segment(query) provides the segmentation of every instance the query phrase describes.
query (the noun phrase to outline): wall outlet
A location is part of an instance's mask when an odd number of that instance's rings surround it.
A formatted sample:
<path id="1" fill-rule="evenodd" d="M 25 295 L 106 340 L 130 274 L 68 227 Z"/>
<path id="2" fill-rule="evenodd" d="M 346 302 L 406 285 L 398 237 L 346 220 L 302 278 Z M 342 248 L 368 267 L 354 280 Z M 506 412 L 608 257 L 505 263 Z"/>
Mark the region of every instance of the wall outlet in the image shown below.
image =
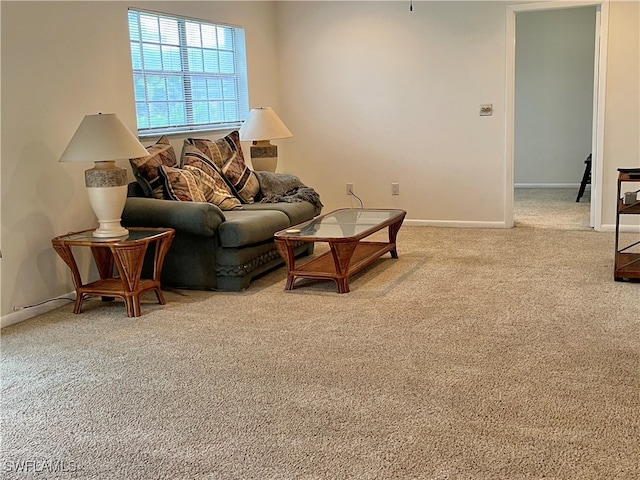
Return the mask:
<path id="1" fill-rule="evenodd" d="M 399 183 L 392 183 L 391 186 L 391 191 L 392 195 L 399 195 Z"/>
<path id="2" fill-rule="evenodd" d="M 346 194 L 348 195 L 352 195 L 353 193 L 353 184 L 351 183 L 347 183 L 346 186 Z"/>

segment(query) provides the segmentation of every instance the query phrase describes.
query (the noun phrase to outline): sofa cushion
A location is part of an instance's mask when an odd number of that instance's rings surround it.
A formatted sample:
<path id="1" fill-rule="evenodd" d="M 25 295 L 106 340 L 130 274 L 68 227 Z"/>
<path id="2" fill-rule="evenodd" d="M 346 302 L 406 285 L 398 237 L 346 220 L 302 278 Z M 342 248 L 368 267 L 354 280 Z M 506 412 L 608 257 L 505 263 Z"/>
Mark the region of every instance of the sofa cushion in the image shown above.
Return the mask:
<path id="1" fill-rule="evenodd" d="M 216 206 L 208 203 L 180 202 L 139 197 L 129 197 L 126 202 L 122 220 L 124 226 L 151 227 L 175 227 L 177 236 L 186 235 L 204 237 L 215 237 L 218 228 L 225 220 L 225 214 Z M 211 243 L 215 243 L 213 238 L 207 238 Z"/>
<path id="2" fill-rule="evenodd" d="M 177 161 L 174 149 L 169 141 L 167 136 L 164 135 L 153 145 L 146 147 L 149 155 L 144 157 L 132 158 L 130 161 L 134 175 L 144 191 L 146 196 L 162 199 L 164 198 L 163 182 L 159 172 L 159 167 L 163 165 L 170 167 L 177 167 Z"/>
<path id="3" fill-rule="evenodd" d="M 218 231 L 221 246 L 226 248 L 250 245 L 272 240 L 274 233 L 290 226 L 290 222 L 288 217 L 285 213 L 274 210 L 252 211 L 242 210 L 225 212 L 226 221 L 219 226 Z"/>
<path id="4" fill-rule="evenodd" d="M 183 158 L 188 151 L 187 145 L 193 146 L 199 150 L 210 159 L 210 162 L 217 166 L 233 187 L 239 198 L 244 203 L 253 203 L 254 199 L 261 189 L 257 178 L 253 171 L 245 164 L 238 131 L 234 131 L 223 137 L 214 141 L 206 139 L 201 139 L 191 138 L 185 139 L 185 146 L 183 149 Z"/>
<path id="5" fill-rule="evenodd" d="M 320 213 L 310 202 L 287 202 L 267 203 L 257 202 L 249 205 L 244 205 L 245 210 L 252 211 L 277 210 L 285 213 L 288 217 L 291 225 L 295 225 L 311 219 Z"/>

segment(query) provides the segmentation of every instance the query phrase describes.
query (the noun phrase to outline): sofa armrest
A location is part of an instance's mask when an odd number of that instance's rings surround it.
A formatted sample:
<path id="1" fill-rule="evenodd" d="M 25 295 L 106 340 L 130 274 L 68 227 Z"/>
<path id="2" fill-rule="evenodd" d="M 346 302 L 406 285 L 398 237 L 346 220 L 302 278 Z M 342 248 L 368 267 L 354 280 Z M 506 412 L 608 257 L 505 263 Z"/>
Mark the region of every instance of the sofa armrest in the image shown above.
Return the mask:
<path id="1" fill-rule="evenodd" d="M 174 228 L 178 233 L 183 232 L 200 236 L 214 236 L 218 227 L 225 219 L 223 212 L 216 206 L 210 203 L 192 202 L 185 202 L 138 197 L 128 197 L 122 217 L 123 226 L 138 227 L 161 227 Z"/>

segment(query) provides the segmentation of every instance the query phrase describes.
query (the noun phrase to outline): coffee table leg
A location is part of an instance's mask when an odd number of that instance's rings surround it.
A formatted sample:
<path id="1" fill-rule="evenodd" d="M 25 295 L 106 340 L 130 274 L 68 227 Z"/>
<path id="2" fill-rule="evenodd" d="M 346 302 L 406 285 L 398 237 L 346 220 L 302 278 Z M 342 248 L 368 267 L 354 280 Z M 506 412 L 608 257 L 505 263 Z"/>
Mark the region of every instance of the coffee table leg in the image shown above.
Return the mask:
<path id="1" fill-rule="evenodd" d="M 295 275 L 292 273 L 295 268 L 295 253 L 293 247 L 291 243 L 285 240 L 275 239 L 275 245 L 278 252 L 285 261 L 287 268 L 287 279 L 286 283 L 285 290 L 292 290 L 294 286 Z"/>
<path id="2" fill-rule="evenodd" d="M 338 293 L 347 293 L 350 291 L 349 286 L 349 265 L 354 251 L 357 246 L 357 242 L 350 242 L 348 243 L 330 243 L 330 246 L 334 261 L 336 273 L 335 281 L 337 282 Z"/>
<path id="3" fill-rule="evenodd" d="M 84 294 L 80 293 L 76 293 L 76 298 L 74 304 L 74 308 L 73 313 L 76 314 L 80 314 L 82 310 L 82 307 L 84 299 Z"/>
<path id="4" fill-rule="evenodd" d="M 397 235 L 402 225 L 402 220 L 393 224 L 388 227 L 389 239 L 389 243 L 394 245 L 394 248 L 390 252 L 392 258 L 398 258 L 398 255 L 396 247 L 396 243 Z"/>

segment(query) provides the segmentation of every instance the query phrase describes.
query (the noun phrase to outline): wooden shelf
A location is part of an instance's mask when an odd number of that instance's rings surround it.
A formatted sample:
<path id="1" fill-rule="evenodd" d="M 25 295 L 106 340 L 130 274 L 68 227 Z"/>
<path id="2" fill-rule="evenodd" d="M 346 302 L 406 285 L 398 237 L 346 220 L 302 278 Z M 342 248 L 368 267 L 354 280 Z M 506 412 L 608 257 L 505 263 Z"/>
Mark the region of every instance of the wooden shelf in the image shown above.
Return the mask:
<path id="1" fill-rule="evenodd" d="M 619 169 L 619 174 L 617 184 L 617 193 L 618 199 L 617 204 L 615 234 L 615 248 L 614 281 L 635 280 L 640 279 L 640 241 L 630 242 L 624 245 L 621 244 L 620 218 L 624 215 L 640 215 L 640 201 L 629 204 L 623 203 L 623 183 L 636 183 L 632 191 L 637 189 L 637 183 L 640 182 L 640 169 Z"/>
<path id="2" fill-rule="evenodd" d="M 616 264 L 614 277 L 618 280 L 627 279 L 640 279 L 640 253 L 623 253 L 617 252 L 615 262 Z"/>
<path id="3" fill-rule="evenodd" d="M 623 203 L 622 199 L 618 199 L 618 213 L 621 214 L 640 215 L 640 201 L 629 205 Z"/>
<path id="4" fill-rule="evenodd" d="M 349 275 L 353 275 L 367 266 L 374 260 L 395 248 L 395 244 L 379 242 L 361 242 L 356 247 L 350 260 L 348 269 Z M 335 278 L 337 274 L 333 255 L 331 251 L 328 251 L 323 254 L 299 266 L 292 272 L 297 276 L 324 278 Z"/>

